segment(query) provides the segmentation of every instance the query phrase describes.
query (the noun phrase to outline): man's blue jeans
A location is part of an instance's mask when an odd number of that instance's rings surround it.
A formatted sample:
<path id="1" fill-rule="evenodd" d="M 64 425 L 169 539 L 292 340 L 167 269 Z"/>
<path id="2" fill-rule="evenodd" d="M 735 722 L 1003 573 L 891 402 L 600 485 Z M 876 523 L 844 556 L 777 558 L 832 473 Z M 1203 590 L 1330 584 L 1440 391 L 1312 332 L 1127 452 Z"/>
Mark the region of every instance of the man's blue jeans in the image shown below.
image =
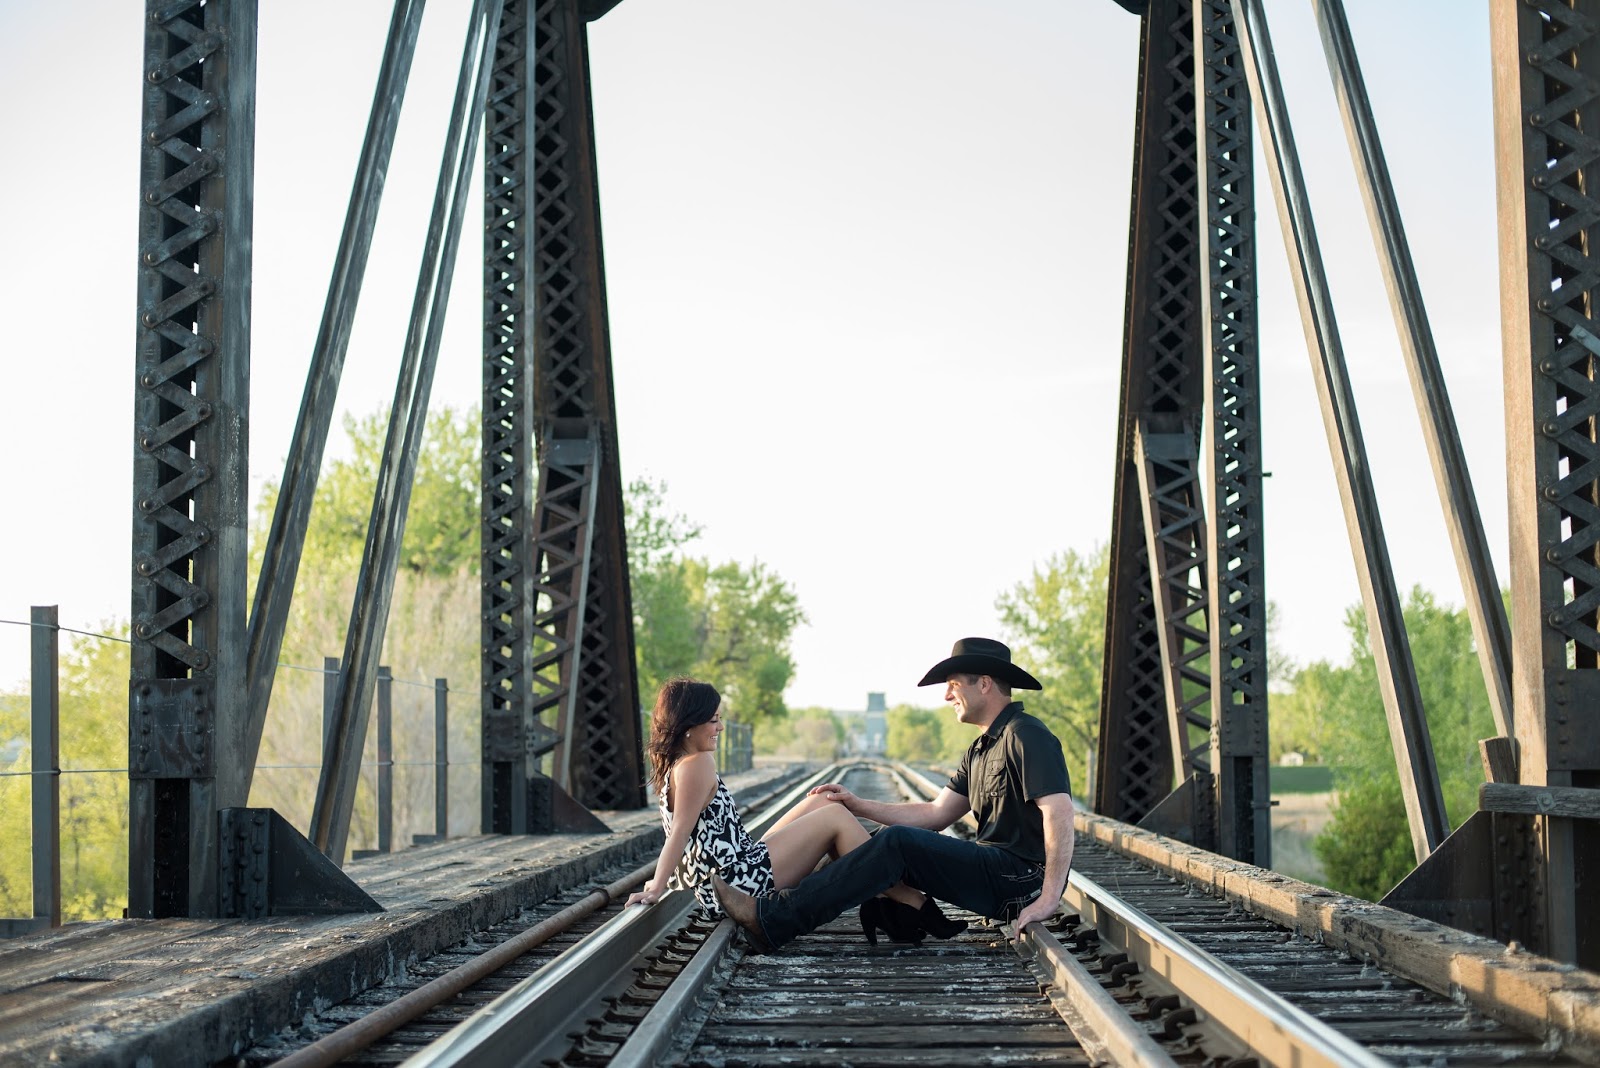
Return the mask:
<path id="1" fill-rule="evenodd" d="M 1042 884 L 1042 868 L 998 848 L 966 841 L 919 828 L 888 825 L 877 832 L 868 842 L 805 878 L 799 885 L 757 901 L 757 917 L 770 945 L 776 947 L 812 930 L 902 881 L 937 899 L 994 919 L 1009 920 L 1038 895 Z"/>

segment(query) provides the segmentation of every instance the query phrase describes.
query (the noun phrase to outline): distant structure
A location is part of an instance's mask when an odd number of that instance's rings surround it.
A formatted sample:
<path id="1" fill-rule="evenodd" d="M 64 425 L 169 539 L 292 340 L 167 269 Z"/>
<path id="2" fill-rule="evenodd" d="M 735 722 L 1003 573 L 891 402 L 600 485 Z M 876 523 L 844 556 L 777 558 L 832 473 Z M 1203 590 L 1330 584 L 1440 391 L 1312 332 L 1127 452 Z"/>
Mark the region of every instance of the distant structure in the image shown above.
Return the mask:
<path id="1" fill-rule="evenodd" d="M 865 713 L 841 712 L 837 714 L 855 719 L 859 715 L 860 728 L 850 731 L 850 749 L 854 755 L 875 756 L 886 756 L 887 727 L 885 694 L 881 692 L 868 692 Z"/>

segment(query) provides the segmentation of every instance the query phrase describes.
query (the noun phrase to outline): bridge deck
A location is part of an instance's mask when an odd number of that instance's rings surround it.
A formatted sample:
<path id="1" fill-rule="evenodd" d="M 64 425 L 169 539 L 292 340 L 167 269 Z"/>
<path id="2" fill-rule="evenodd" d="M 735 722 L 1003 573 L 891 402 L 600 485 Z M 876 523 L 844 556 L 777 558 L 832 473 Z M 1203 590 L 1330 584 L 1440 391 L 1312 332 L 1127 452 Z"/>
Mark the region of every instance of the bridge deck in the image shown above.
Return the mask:
<path id="1" fill-rule="evenodd" d="M 230 920 L 128 920 L 81 923 L 0 944 L 0 1062 L 10 1064 L 132 1065 L 208 1064 L 236 1055 L 316 1008 L 335 1004 L 396 974 L 408 962 L 459 943 L 486 927 L 621 862 L 647 863 L 662 841 L 654 810 L 600 814 L 611 834 L 461 838 L 353 861 L 346 872 L 387 910 L 377 914 Z M 741 801 L 781 774 L 782 769 L 761 769 L 725 778 Z"/>

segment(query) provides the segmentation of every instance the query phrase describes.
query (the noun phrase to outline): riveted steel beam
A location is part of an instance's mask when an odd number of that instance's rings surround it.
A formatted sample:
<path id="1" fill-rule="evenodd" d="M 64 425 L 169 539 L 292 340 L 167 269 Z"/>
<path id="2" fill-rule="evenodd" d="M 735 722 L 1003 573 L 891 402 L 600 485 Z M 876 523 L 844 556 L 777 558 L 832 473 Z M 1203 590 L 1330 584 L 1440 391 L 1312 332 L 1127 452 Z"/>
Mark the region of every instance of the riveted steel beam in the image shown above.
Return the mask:
<path id="1" fill-rule="evenodd" d="M 1188 0 L 1153 0 L 1142 20 L 1123 369 L 1117 444 L 1103 694 L 1097 761 L 1095 809 L 1115 818 L 1137 823 L 1174 790 L 1187 752 L 1188 718 L 1196 709 L 1185 707 L 1198 665 L 1186 657 L 1205 612 L 1189 599 L 1204 581 L 1186 582 L 1203 529 L 1179 523 L 1183 546 L 1146 526 L 1168 521 L 1155 495 L 1171 478 L 1141 471 L 1136 439 L 1170 441 L 1187 433 L 1190 457 L 1197 457 L 1195 436 L 1200 402 L 1196 155 L 1192 16 Z M 1199 516 L 1197 485 L 1181 494 L 1191 517 Z M 1170 596 L 1172 580 L 1185 584 L 1175 600 Z"/>
<path id="2" fill-rule="evenodd" d="M 540 812 L 572 811 L 564 796 L 592 809 L 642 806 L 644 774 L 606 307 L 585 22 L 590 9 L 576 0 L 510 0 L 497 49 L 487 154 L 484 413 L 484 775 L 484 829 L 521 832 L 537 828 Z M 551 753 L 553 781 L 538 766 Z"/>
<path id="3" fill-rule="evenodd" d="M 1521 783 L 1536 786 L 1600 788 L 1600 363 L 1600 323 L 1595 304 L 1600 285 L 1600 202 L 1593 194 L 1600 180 L 1600 4 L 1592 0 L 1493 0 L 1490 6 L 1500 231 L 1501 303 L 1511 535 L 1512 703 Z M 1600 916 L 1592 906 L 1594 885 L 1600 885 L 1600 827 L 1593 821 L 1540 814 L 1532 817 L 1540 885 L 1521 902 L 1538 910 L 1545 925 L 1542 953 L 1589 968 L 1600 967 Z"/>
<path id="4" fill-rule="evenodd" d="M 245 751 L 245 596 L 250 289 L 257 7 L 254 0 L 174 2 L 146 4 L 141 154 L 135 403 L 132 629 L 129 729 L 129 916 L 138 917 L 218 915 L 218 812 L 243 801 L 251 762 Z"/>

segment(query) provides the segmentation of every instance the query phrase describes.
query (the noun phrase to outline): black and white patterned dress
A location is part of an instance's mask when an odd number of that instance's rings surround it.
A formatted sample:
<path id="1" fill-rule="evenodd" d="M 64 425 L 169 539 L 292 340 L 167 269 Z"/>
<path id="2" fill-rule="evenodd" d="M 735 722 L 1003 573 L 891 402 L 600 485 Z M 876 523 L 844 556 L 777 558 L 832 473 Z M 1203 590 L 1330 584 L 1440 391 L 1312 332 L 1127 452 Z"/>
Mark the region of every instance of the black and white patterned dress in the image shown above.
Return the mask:
<path id="1" fill-rule="evenodd" d="M 702 907 L 715 914 L 723 912 L 715 899 L 710 877 L 714 870 L 730 885 L 758 897 L 769 895 L 776 889 L 767 843 L 751 837 L 741 822 L 734 799 L 719 775 L 713 796 L 701 812 L 689 836 L 682 861 L 668 879 L 668 889 L 691 888 Z M 664 831 L 671 835 L 673 816 L 664 790 L 659 805 Z"/>

